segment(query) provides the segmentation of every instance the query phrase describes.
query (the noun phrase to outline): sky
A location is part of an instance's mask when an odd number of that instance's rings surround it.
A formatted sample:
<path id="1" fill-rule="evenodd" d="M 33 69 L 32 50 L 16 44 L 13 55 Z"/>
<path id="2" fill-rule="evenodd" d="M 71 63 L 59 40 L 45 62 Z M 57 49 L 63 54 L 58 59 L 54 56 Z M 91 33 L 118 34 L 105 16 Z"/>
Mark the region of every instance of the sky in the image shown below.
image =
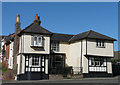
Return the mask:
<path id="1" fill-rule="evenodd" d="M 8 35 L 14 32 L 15 28 L 16 16 L 18 14 L 20 14 L 21 29 L 23 29 L 32 23 L 34 20 L 35 15 L 37 14 L 40 16 L 41 22 L 41 26 L 52 32 L 58 33 L 73 34 L 78 34 L 87 31 L 92 30 L 100 33 L 111 37 L 117 39 L 118 39 L 118 3 L 116 2 L 25 2 L 3 2 L 2 5 L 2 35 Z M 115 43 L 114 47 L 117 52 L 118 49 L 118 42 L 115 42 Z"/>

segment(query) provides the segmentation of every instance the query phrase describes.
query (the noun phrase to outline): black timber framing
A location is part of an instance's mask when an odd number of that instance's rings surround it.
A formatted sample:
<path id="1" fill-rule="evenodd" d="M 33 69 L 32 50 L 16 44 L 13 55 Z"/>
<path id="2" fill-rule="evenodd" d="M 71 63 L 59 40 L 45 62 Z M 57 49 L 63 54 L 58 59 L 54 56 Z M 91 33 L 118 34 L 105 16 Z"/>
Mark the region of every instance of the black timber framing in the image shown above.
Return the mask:
<path id="1" fill-rule="evenodd" d="M 32 55 L 28 55 L 28 54 L 23 56 L 25 56 L 25 68 L 24 71 L 26 72 L 24 74 L 19 74 L 19 75 L 17 75 L 17 80 L 42 80 L 42 79 L 49 79 L 49 74 L 45 74 L 45 70 L 47 69 L 45 68 L 46 64 L 45 61 L 47 57 L 46 56 L 48 56 L 48 55 L 41 55 L 41 54 L 37 55 L 38 56 L 41 57 L 41 59 L 40 58 L 41 62 L 40 63 L 41 63 L 41 67 L 32 67 L 32 68 L 40 68 L 40 71 L 37 70 L 39 72 L 31 71 L 31 67 L 29 67 L 30 68 L 30 71 L 26 71 L 27 66 L 26 66 L 26 56 L 28 56 L 28 60 L 27 61 L 29 62 L 29 56 L 32 56 Z M 43 61 L 42 61 L 44 57 L 44 66 L 42 66 L 42 63 Z M 42 71 L 42 68 L 44 68 L 44 72 Z M 34 54 L 34 57 L 36 54 Z M 28 63 L 28 66 L 29 66 L 29 63 Z M 43 57 L 43 56 L 45 56 Z M 39 55 L 40 55 L 40 56 Z"/>

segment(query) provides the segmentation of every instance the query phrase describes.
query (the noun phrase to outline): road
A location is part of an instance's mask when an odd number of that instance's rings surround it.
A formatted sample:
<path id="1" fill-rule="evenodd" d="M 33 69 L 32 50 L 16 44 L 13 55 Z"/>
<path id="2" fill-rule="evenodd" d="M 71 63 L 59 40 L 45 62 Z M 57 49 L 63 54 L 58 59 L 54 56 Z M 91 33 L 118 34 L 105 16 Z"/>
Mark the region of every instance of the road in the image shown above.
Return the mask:
<path id="1" fill-rule="evenodd" d="M 87 78 L 74 80 L 72 79 L 57 80 L 34 80 L 28 81 L 30 80 L 26 81 L 3 81 L 2 85 L 65 85 L 63 84 L 68 85 L 66 84 L 73 85 L 120 85 L 118 82 L 120 81 L 118 79 L 120 78 L 116 77 L 114 78 Z"/>

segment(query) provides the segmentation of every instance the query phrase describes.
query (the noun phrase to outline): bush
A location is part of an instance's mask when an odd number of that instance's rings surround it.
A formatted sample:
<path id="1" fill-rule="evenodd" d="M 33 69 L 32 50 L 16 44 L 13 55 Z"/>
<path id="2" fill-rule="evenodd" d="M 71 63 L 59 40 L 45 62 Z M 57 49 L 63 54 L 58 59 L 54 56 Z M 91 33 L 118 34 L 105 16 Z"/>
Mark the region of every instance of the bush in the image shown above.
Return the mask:
<path id="1" fill-rule="evenodd" d="M 113 59 L 112 62 L 112 64 L 115 64 L 120 61 L 119 59 Z"/>
<path id="2" fill-rule="evenodd" d="M 72 72 L 70 71 L 74 69 L 71 67 L 65 67 L 63 70 L 63 75 L 64 73 L 63 77 L 67 77 L 68 74 L 71 75 L 74 73 L 70 73 Z"/>

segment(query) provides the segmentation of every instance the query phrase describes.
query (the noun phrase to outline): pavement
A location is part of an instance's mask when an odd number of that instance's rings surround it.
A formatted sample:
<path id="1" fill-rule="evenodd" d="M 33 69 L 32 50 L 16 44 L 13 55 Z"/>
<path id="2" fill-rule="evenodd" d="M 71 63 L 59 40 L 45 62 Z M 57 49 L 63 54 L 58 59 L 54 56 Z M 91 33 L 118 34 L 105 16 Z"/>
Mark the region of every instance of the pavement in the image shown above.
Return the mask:
<path id="1" fill-rule="evenodd" d="M 53 85 L 57 85 L 55 84 L 61 85 L 65 85 L 63 84 L 67 85 L 67 84 L 71 85 L 75 84 L 73 85 L 120 85 L 120 79 L 119 81 L 120 77 L 112 77 L 110 78 L 90 78 L 76 79 L 70 79 L 56 80 L 26 80 L 22 81 L 24 80 L 20 81 L 14 81 L 16 80 L 7 81 L 2 81 L 2 85 L 49 85 L 47 84 L 51 85 L 49 84 Z"/>

